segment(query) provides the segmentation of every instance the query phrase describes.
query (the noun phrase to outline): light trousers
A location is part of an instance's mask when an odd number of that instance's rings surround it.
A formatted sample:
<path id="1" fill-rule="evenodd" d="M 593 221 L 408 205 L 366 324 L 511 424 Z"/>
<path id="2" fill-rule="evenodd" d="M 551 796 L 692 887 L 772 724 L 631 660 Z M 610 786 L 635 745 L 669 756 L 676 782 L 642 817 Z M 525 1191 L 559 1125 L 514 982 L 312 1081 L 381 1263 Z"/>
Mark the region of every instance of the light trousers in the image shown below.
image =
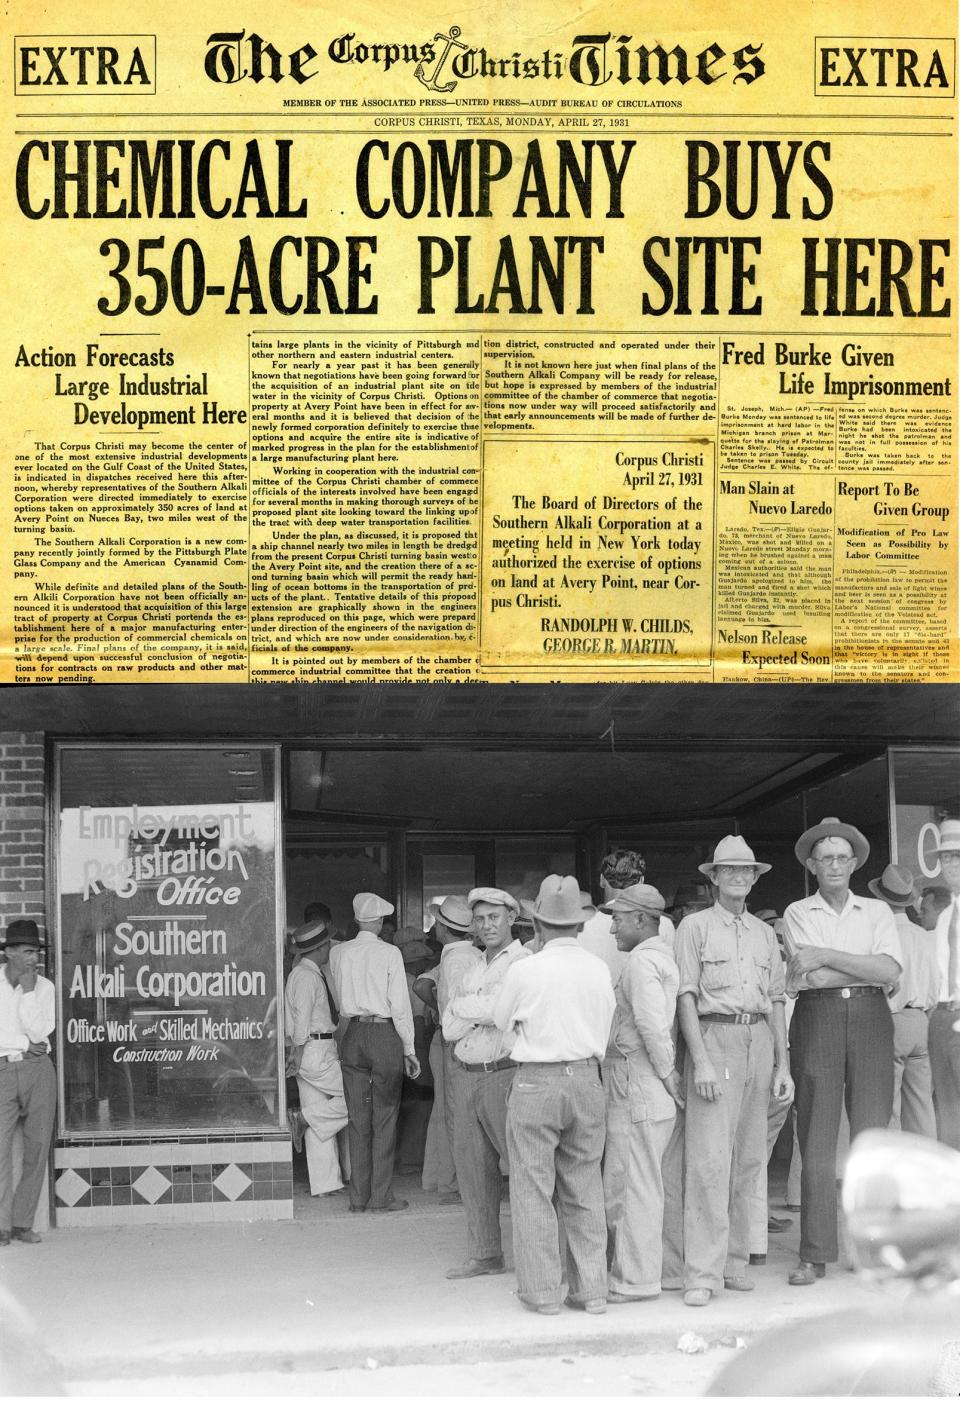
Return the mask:
<path id="1" fill-rule="evenodd" d="M 56 1111 L 56 1075 L 49 1055 L 29 1056 L 18 1062 L 0 1060 L 0 1231 L 7 1233 L 13 1228 L 32 1229 L 44 1178 Z M 23 1156 L 21 1175 L 15 1190 L 13 1184 L 13 1136 L 18 1119 L 22 1120 Z"/>
<path id="2" fill-rule="evenodd" d="M 339 1190 L 343 1185 L 340 1167 L 336 1135 L 349 1123 L 341 1069 L 333 1041 L 307 1040 L 297 1077 L 301 1111 L 308 1125 L 304 1140 L 311 1195 L 320 1195 Z"/>

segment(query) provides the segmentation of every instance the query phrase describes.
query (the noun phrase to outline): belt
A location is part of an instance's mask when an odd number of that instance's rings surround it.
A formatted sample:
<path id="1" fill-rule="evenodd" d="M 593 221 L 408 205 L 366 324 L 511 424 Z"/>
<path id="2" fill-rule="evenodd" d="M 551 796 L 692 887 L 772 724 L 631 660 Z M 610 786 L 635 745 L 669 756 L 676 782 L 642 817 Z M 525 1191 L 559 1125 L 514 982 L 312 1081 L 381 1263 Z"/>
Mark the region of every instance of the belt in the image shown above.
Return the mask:
<path id="1" fill-rule="evenodd" d="M 392 1017 L 368 1014 L 348 1016 L 349 1021 L 367 1024 L 373 1024 L 392 1023 Z"/>
<path id="2" fill-rule="evenodd" d="M 323 1033 L 311 1032 L 309 1035 L 308 1039 L 315 1040 L 324 1040 L 333 1039 L 333 1032 Z"/>
<path id="3" fill-rule="evenodd" d="M 702 1014 L 698 1017 L 700 1021 L 742 1025 L 754 1024 L 767 1019 L 765 1013 L 745 1013 L 727 1014 L 716 1013 Z"/>
<path id="4" fill-rule="evenodd" d="M 797 995 L 804 997 L 837 997 L 848 999 L 855 996 L 872 995 L 884 996 L 884 990 L 874 985 L 857 985 L 844 987 L 815 989 L 804 989 Z"/>
<path id="5" fill-rule="evenodd" d="M 537 1069 L 557 1073 L 572 1073 L 574 1069 L 585 1068 L 598 1068 L 600 1063 L 596 1056 L 583 1059 L 555 1062 L 522 1062 L 518 1065 L 520 1070 Z"/>
<path id="6" fill-rule="evenodd" d="M 935 1010 L 942 1010 L 954 1012 L 960 1011 L 960 1001 L 956 1000 L 939 1001 L 936 1005 Z"/>
<path id="7" fill-rule="evenodd" d="M 509 1068 L 516 1068 L 517 1063 L 508 1056 L 492 1062 L 468 1063 L 457 1060 L 457 1064 L 461 1069 L 472 1072 L 494 1072 Z"/>

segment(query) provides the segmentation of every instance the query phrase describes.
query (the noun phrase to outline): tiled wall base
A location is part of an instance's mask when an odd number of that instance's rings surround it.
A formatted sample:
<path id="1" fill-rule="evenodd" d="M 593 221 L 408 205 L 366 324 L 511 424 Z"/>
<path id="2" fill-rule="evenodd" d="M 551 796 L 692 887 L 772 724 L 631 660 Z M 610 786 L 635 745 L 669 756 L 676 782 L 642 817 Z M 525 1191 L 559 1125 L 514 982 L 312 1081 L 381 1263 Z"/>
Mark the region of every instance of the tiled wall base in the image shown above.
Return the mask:
<path id="1" fill-rule="evenodd" d="M 273 1140 L 149 1141 L 58 1145 L 55 1150 L 54 1198 L 57 1227 L 290 1219 L 293 1215 L 291 1142 L 286 1138 Z"/>

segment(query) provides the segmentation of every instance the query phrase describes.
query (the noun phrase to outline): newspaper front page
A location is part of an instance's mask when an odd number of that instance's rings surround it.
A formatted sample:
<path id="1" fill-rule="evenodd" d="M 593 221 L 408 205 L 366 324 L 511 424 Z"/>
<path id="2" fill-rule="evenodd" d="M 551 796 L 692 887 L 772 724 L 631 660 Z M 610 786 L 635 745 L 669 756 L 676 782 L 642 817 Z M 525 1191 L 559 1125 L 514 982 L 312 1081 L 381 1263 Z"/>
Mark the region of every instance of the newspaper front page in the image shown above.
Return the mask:
<path id="1" fill-rule="evenodd" d="M 957 679 L 956 296 L 956 51 L 954 6 L 645 4 L 580 7 L 266 6 L 15 4 L 8 9 L 3 162 L 5 384 L 0 679 L 7 683 L 399 680 L 881 682 Z"/>

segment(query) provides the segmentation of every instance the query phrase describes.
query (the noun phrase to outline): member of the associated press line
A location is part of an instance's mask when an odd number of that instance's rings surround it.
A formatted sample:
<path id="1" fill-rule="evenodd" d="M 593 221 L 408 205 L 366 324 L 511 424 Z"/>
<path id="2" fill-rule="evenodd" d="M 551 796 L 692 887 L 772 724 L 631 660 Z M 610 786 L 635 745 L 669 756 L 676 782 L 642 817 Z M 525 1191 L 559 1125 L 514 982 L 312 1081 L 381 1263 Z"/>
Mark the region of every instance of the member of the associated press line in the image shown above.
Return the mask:
<path id="1" fill-rule="evenodd" d="M 893 1019 L 884 992 L 901 977 L 903 957 L 892 911 L 883 901 L 859 895 L 850 890 L 851 877 L 869 859 L 869 841 L 856 827 L 829 816 L 803 832 L 795 845 L 796 858 L 817 878 L 816 893 L 789 905 L 784 913 L 784 939 L 788 954 L 788 989 L 797 999 L 790 1035 L 791 1064 L 796 1086 L 797 1130 L 802 1159 L 800 1260 L 788 1277 L 792 1285 L 809 1285 L 825 1275 L 826 1265 L 838 1259 L 836 1157 L 841 1111 L 846 1102 L 852 1138 L 866 1128 L 886 1128 L 891 1117 L 894 1085 Z"/>
<path id="2" fill-rule="evenodd" d="M 33 1228 L 43 1182 L 56 1111 L 56 1076 L 50 1058 L 50 1037 L 55 1029 L 56 1001 L 54 984 L 38 972 L 41 948 L 38 926 L 33 919 L 13 919 L 7 926 L 4 950 L 6 959 L 0 972 L 0 1247 L 14 1240 L 29 1244 L 40 1243 L 41 1237 Z M 22 1123 L 23 1155 L 21 1175 L 15 1190 L 13 1183 L 13 1138 L 18 1119 Z"/>
<path id="3" fill-rule="evenodd" d="M 722 838 L 711 860 L 698 867 L 716 889 L 716 902 L 710 909 L 686 917 L 677 929 L 680 1023 L 687 1049 L 685 1075 L 684 1304 L 703 1307 L 724 1289 L 746 1291 L 755 1288 L 746 1271 L 750 1253 L 751 1210 L 762 1192 L 765 1206 L 768 1107 L 771 1087 L 778 1098 L 787 1098 L 794 1090 L 787 1065 L 784 974 L 774 931 L 746 910 L 746 900 L 757 879 L 772 868 L 757 859 L 741 835 Z"/>
<path id="4" fill-rule="evenodd" d="M 494 1008 L 509 971 L 519 961 L 531 958 L 529 950 L 513 937 L 513 925 L 520 908 L 511 893 L 491 886 L 472 889 L 467 898 L 472 913 L 474 932 L 482 947 L 481 959 L 466 966 L 444 1010 L 442 1026 L 445 1040 L 453 1045 L 451 1083 L 454 1112 L 454 1159 L 467 1222 L 468 1250 L 466 1259 L 446 1272 L 450 1280 L 504 1272 L 500 1219 L 502 1187 L 501 1165 L 509 1162 L 507 1140 L 507 1100 L 517 1067 L 511 1055 L 517 1035 L 511 1027 L 501 1029 L 494 1020 Z"/>
<path id="5" fill-rule="evenodd" d="M 599 959 L 578 944 L 576 936 L 585 916 L 576 878 L 551 874 L 543 880 L 536 901 L 525 905 L 533 920 L 541 950 L 531 957 L 515 960 L 506 977 L 494 1010 L 496 1026 L 517 1036 L 511 1055 L 518 1065 L 510 1095 L 507 1118 L 515 1265 L 520 1303 L 536 1313 L 557 1314 L 561 1303 L 592 1313 L 606 1312 L 606 1232 L 601 1165 L 605 1133 L 605 1105 L 600 1073 L 615 1006 L 610 974 Z M 560 1253 L 561 1232 L 566 1234 L 566 1299 Z"/>
<path id="6" fill-rule="evenodd" d="M 393 1193 L 392 1184 L 397 1126 L 403 1074 L 416 1078 L 421 1071 L 415 1053 L 412 1009 L 401 952 L 378 937 L 384 917 L 392 913 L 394 906 L 373 892 L 362 892 L 354 897 L 353 908 L 359 931 L 353 940 L 335 945 L 330 952 L 330 972 L 335 997 L 346 1024 L 341 1043 L 341 1064 L 349 1119 L 350 1211 L 401 1211 L 410 1204 Z"/>
<path id="7" fill-rule="evenodd" d="M 608 1235 L 608 1303 L 625 1303 L 658 1297 L 661 1290 L 664 1191 L 662 1165 L 678 1109 L 683 1107 L 681 1080 L 676 1066 L 673 1033 L 679 977 L 672 941 L 661 938 L 659 926 L 665 903 L 658 889 L 642 882 L 618 892 L 604 908 L 611 915 L 618 948 L 627 956 L 614 986 L 616 1006 L 603 1072 L 607 1116 L 603 1176 Z"/>
<path id="8" fill-rule="evenodd" d="M 942 878 L 951 895 L 950 904 L 941 913 L 935 931 L 939 972 L 938 1002 L 930 1016 L 929 1047 L 937 1122 L 938 1139 L 953 1148 L 960 1149 L 960 1014 L 960 820 L 948 819 L 941 823 L 937 853 L 941 862 Z"/>
<path id="9" fill-rule="evenodd" d="M 335 1040 L 338 1020 L 335 1002 L 324 972 L 330 955 L 331 937 L 325 918 L 313 918 L 294 930 L 290 940 L 299 957 L 287 978 L 284 1001 L 286 1029 L 290 1044 L 287 1068 L 297 1079 L 300 1109 L 291 1110 L 291 1131 L 296 1150 L 305 1145 L 311 1195 L 324 1195 L 341 1190 L 344 1184 L 337 1138 L 348 1122 L 342 1075 Z"/>

